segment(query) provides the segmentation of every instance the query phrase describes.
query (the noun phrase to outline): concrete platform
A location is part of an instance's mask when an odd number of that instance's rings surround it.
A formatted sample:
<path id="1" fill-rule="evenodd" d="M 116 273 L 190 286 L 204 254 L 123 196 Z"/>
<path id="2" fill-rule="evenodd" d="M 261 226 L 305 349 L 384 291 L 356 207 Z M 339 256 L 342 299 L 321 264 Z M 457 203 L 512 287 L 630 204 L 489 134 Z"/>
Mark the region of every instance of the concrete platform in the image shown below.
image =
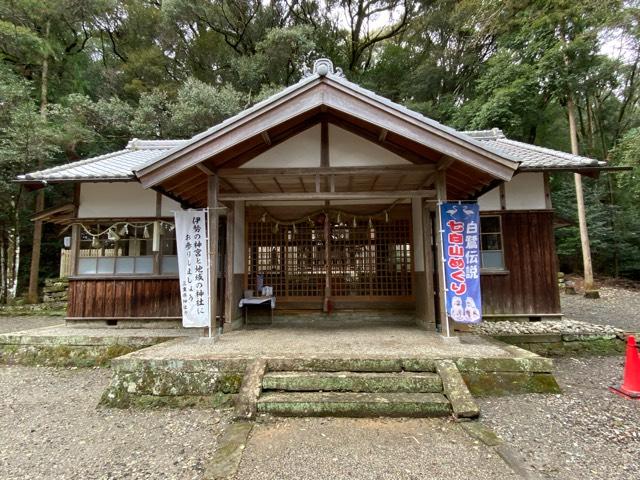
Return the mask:
<path id="1" fill-rule="evenodd" d="M 98 365 L 108 365 L 111 359 L 137 350 L 180 337 L 189 337 L 202 334 L 201 330 L 197 331 L 182 329 L 149 329 L 145 328 L 133 329 L 96 328 L 92 329 L 70 327 L 62 324 L 53 326 L 0 334 L 0 364 L 44 365 L 51 366 L 75 366 L 86 367 Z"/>
<path id="2" fill-rule="evenodd" d="M 552 374 L 553 361 L 517 347 L 476 335 L 463 335 L 455 339 L 445 339 L 437 333 L 424 331 L 415 327 L 396 325 L 359 325 L 340 326 L 332 325 L 282 326 L 226 333 L 214 341 L 204 338 L 182 338 L 169 341 L 113 359 L 114 375 L 110 386 L 103 397 L 103 404 L 118 407 L 134 405 L 207 405 L 218 404 L 238 392 L 247 367 L 255 358 L 265 358 L 269 372 L 297 371 L 324 372 L 436 372 L 436 360 L 449 359 L 455 363 L 473 394 L 488 395 L 528 392 L 558 392 L 559 388 Z"/>

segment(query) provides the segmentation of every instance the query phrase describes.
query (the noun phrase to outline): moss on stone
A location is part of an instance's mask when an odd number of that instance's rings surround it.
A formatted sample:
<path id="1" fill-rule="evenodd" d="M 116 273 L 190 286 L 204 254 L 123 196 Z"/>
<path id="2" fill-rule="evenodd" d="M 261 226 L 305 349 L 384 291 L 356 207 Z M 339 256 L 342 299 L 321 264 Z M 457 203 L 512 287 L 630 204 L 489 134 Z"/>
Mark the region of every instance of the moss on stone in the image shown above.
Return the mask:
<path id="1" fill-rule="evenodd" d="M 625 351 L 625 342 L 616 336 L 562 336 L 562 341 L 544 342 L 522 342 L 522 336 L 511 338 L 507 336 L 500 337 L 500 340 L 530 351 L 539 355 L 551 357 L 576 356 L 587 356 L 618 355 Z"/>
<path id="2" fill-rule="evenodd" d="M 239 392 L 242 383 L 243 377 L 243 373 L 236 373 L 230 372 L 228 373 L 222 373 L 218 381 L 218 390 L 225 393 L 235 393 Z"/>
<path id="3" fill-rule="evenodd" d="M 531 393 L 561 393 L 560 388 L 554 376 L 550 373 L 505 372 L 463 372 L 462 375 L 469 389 L 474 396 L 499 396 L 512 394 Z"/>
<path id="4" fill-rule="evenodd" d="M 259 412 L 270 413 L 275 415 L 300 417 L 315 416 L 375 417 L 379 416 L 396 417 L 419 417 L 446 416 L 451 414 L 451 406 L 445 398 L 438 394 L 420 394 L 425 396 L 425 400 L 417 400 L 411 394 L 405 399 L 401 398 L 403 394 L 394 394 L 395 398 L 385 401 L 380 401 L 376 394 L 352 394 L 358 396 L 357 402 L 352 398 L 342 401 L 338 400 L 326 401 L 322 400 L 314 401 L 307 401 L 298 394 L 292 393 L 287 393 L 288 401 L 280 399 L 272 402 L 273 396 L 265 396 L 259 400 L 257 406 Z M 367 398 L 368 395 L 375 395 L 371 399 Z M 433 397 L 432 401 L 426 400 Z"/>
<path id="5" fill-rule="evenodd" d="M 274 358 L 268 360 L 268 367 L 269 371 L 322 371 L 333 372 L 342 371 L 365 372 L 398 372 L 402 370 L 402 360 L 399 358 L 319 358 L 307 357 L 309 358 L 286 359 Z"/>
<path id="6" fill-rule="evenodd" d="M 108 366 L 113 358 L 130 353 L 145 346 L 111 345 L 88 345 L 82 346 L 76 345 L 54 344 L 47 345 L 39 344 L 1 344 L 0 349 L 0 364 L 34 366 L 71 367 L 83 367 Z"/>

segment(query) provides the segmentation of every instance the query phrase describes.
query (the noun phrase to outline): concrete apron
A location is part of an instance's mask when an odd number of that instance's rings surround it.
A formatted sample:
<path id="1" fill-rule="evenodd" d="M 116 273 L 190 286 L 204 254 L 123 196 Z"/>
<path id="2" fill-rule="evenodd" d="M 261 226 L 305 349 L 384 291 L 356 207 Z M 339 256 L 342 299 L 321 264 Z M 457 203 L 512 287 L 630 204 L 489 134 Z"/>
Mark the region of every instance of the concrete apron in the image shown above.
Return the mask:
<path id="1" fill-rule="evenodd" d="M 406 325 L 354 325 L 342 326 L 331 323 L 304 327 L 280 326 L 257 330 L 245 330 L 226 333 L 214 340 L 201 337 L 202 332 L 179 329 L 102 329 L 51 327 L 0 335 L 0 362 L 6 364 L 69 366 L 111 365 L 113 369 L 112 381 L 102 397 L 102 404 L 115 407 L 142 406 L 204 406 L 215 407 L 227 404 L 239 393 L 248 365 L 256 359 L 264 359 L 265 372 L 278 372 L 427 373 L 442 373 L 445 369 L 437 363 L 442 360 L 449 360 L 462 377 L 472 395 L 498 395 L 529 392 L 557 392 L 559 388 L 552 373 L 553 365 L 551 360 L 517 347 L 474 335 L 462 335 L 458 341 L 445 340 L 437 334 Z M 360 378 L 354 383 L 387 385 L 369 393 L 393 393 L 407 401 L 414 390 L 384 390 L 399 378 Z M 344 412 L 354 410 L 348 405 L 342 405 Z M 353 398 L 359 398 L 362 391 L 357 389 Z M 322 382 L 319 391 L 328 388 Z"/>
<path id="2" fill-rule="evenodd" d="M 212 342 L 201 339 L 177 339 L 137 351 L 112 360 L 113 377 L 102 398 L 102 404 L 110 407 L 183 406 L 197 406 L 216 407 L 230 405 L 240 391 L 246 374 L 259 358 L 265 367 L 252 367 L 264 373 L 269 372 L 324 372 L 326 378 L 330 372 L 373 373 L 442 373 L 445 369 L 455 367 L 473 396 L 559 392 L 559 387 L 553 375 L 553 364 L 551 360 L 514 346 L 474 336 L 466 336 L 459 342 L 441 341 L 435 335 L 420 347 L 419 342 L 405 344 L 407 352 L 397 351 L 381 338 L 378 346 L 372 343 L 339 345 L 339 333 L 333 332 L 331 336 L 340 347 L 340 351 L 324 346 L 309 349 L 309 353 L 299 353 L 296 345 L 302 343 L 306 349 L 316 341 L 326 341 L 324 330 L 318 335 L 298 337 L 291 335 L 276 350 L 269 345 L 269 335 L 259 344 L 255 341 L 260 331 L 244 331 L 225 334 L 217 341 Z M 245 388 L 250 391 L 260 390 L 260 384 L 255 382 Z M 351 416 L 352 409 L 341 405 L 345 415 Z M 401 343 L 406 339 L 395 330 Z M 442 360 L 450 362 L 443 366 Z"/>

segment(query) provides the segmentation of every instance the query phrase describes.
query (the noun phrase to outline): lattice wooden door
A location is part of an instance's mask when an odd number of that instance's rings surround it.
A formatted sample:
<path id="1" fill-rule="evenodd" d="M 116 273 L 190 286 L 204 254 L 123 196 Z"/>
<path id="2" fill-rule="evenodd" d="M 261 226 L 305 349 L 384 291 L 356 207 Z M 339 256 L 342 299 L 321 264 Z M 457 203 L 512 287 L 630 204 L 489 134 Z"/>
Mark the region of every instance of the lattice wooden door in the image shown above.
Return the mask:
<path id="1" fill-rule="evenodd" d="M 365 302 L 382 297 L 396 300 L 411 299 L 413 294 L 412 269 L 411 221 L 408 215 L 395 215 L 387 220 L 383 219 L 359 220 L 354 223 L 352 219 L 338 221 L 336 215 L 330 213 L 330 224 L 328 242 L 324 230 L 324 214 L 318 215 L 311 221 L 302 221 L 293 225 L 280 225 L 275 222 L 256 218 L 247 221 L 247 287 L 255 291 L 258 275 L 264 276 L 264 284 L 273 286 L 275 295 L 282 301 L 320 301 L 324 298 L 327 269 L 325 250 L 329 245 L 329 278 L 332 298 Z"/>

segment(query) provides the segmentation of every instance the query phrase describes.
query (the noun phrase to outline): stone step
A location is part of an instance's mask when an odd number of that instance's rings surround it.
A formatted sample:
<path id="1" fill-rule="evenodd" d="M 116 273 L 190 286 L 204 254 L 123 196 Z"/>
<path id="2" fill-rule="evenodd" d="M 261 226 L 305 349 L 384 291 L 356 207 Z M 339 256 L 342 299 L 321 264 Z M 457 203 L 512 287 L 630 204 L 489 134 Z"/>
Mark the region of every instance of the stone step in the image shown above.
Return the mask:
<path id="1" fill-rule="evenodd" d="M 442 381 L 439 375 L 434 373 L 402 372 L 377 373 L 371 372 L 362 373 L 354 372 L 269 372 L 263 378 L 263 390 L 306 391 L 390 393 L 442 393 Z"/>
<path id="2" fill-rule="evenodd" d="M 258 401 L 257 408 L 258 412 L 281 416 L 295 416 L 299 417 L 314 416 L 359 417 L 376 417 L 380 416 L 395 417 L 429 417 L 446 416 L 451 413 L 451 405 L 444 395 L 437 393 L 372 393 L 334 392 L 264 392 Z"/>

